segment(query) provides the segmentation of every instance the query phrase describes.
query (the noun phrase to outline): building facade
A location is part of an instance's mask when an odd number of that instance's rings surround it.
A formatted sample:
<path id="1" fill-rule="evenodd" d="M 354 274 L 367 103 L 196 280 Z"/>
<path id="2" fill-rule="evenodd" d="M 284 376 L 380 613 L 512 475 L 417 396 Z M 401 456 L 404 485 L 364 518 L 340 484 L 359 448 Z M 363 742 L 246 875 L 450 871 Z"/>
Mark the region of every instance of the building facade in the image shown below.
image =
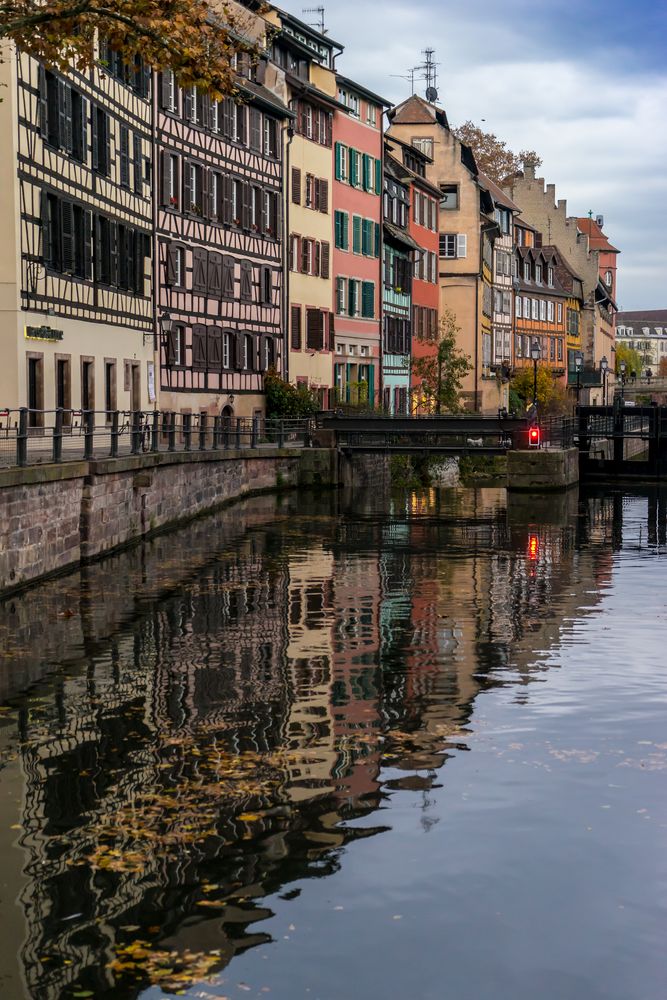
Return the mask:
<path id="1" fill-rule="evenodd" d="M 178 88 L 170 71 L 161 74 L 156 91 L 156 257 L 159 294 L 157 322 L 160 350 L 160 403 L 165 409 L 249 417 L 263 409 L 263 374 L 269 369 L 282 370 L 284 357 L 283 330 L 283 157 L 285 124 L 292 119 L 281 97 L 285 90 L 284 71 L 262 58 L 254 67 L 247 58 L 238 58 L 237 97 L 214 102 L 196 90 Z M 260 38 L 265 22 L 255 18 L 256 31 Z M 165 313 L 171 320 L 166 334 L 161 330 Z"/>
<path id="2" fill-rule="evenodd" d="M 334 373 L 335 403 L 374 406 L 380 391 L 381 361 L 381 316 L 382 302 L 380 272 L 382 237 L 382 164 L 383 114 L 386 101 L 339 74 L 337 78 L 339 107 L 334 114 L 334 171 L 333 194 L 334 232 L 333 262 L 335 333 Z"/>
<path id="3" fill-rule="evenodd" d="M 383 216 L 383 312 L 382 405 L 385 412 L 392 414 L 409 414 L 410 408 L 412 330 L 412 289 L 415 252 L 420 249 L 409 234 L 410 202 L 410 185 L 403 180 L 404 174 L 400 162 L 385 151 L 384 166 Z"/>
<path id="4" fill-rule="evenodd" d="M 667 310 L 620 311 L 616 317 L 616 338 L 617 346 L 622 345 L 639 354 L 643 374 L 649 368 L 654 376 L 667 377 Z"/>
<path id="5" fill-rule="evenodd" d="M 333 182 L 333 116 L 338 108 L 335 57 L 342 47 L 297 19 L 277 10 L 272 46 L 272 59 L 285 70 L 288 105 L 294 116 L 293 132 L 287 144 L 285 157 L 286 185 L 285 213 L 288 248 L 287 294 L 289 309 L 289 349 L 285 374 L 291 382 L 307 385 L 316 393 L 321 407 L 327 408 L 332 400 L 334 345 L 332 246 L 333 240 L 332 188 Z"/>
<path id="6" fill-rule="evenodd" d="M 65 424 L 71 421 L 72 410 L 99 410 L 98 424 L 114 411 L 151 408 L 156 399 L 153 345 L 152 276 L 151 79 L 142 63 L 127 67 L 101 41 L 91 70 L 63 75 L 49 71 L 32 58 L 6 46 L 0 72 L 3 94 L 0 117 L 3 154 L 0 164 L 0 212 L 3 222 L 3 240 L 0 249 L 0 340 L 3 362 L 0 371 L 0 405 L 10 408 L 26 406 L 33 411 L 63 407 Z M 29 423 L 39 427 L 44 417 L 32 411 Z"/>

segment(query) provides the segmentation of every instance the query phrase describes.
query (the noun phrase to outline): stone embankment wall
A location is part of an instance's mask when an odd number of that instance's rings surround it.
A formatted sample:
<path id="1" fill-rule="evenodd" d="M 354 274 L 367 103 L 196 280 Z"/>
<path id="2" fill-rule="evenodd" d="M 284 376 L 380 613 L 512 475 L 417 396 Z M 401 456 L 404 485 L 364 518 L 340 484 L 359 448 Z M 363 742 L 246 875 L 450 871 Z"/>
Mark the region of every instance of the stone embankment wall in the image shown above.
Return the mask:
<path id="1" fill-rule="evenodd" d="M 0 471 L 0 593 L 10 591 L 47 575 L 70 568 L 135 541 L 155 531 L 180 523 L 232 500 L 254 492 L 302 486 L 336 486 L 338 481 L 337 454 L 330 450 L 304 449 L 297 451 L 278 450 L 219 454 L 204 452 L 178 454 L 142 455 L 112 460 L 70 463 Z"/>

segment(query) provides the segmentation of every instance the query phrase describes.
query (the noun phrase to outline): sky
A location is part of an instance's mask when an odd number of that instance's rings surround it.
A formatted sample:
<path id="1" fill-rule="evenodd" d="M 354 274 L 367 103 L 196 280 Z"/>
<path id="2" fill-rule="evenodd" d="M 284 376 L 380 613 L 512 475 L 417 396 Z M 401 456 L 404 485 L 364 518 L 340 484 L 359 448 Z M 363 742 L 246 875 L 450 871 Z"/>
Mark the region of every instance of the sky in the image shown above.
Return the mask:
<path id="1" fill-rule="evenodd" d="M 452 126 L 470 119 L 503 139 L 513 150 L 535 149 L 544 161 L 537 174 L 556 186 L 556 199 L 566 198 L 568 215 L 604 215 L 605 233 L 619 250 L 618 305 L 627 310 L 667 308 L 667 256 L 665 252 L 667 206 L 667 0 L 503 0 L 469 0 L 447 3 L 432 0 L 331 0 L 284 0 L 279 5 L 308 23 L 315 23 L 318 15 L 301 13 L 304 8 L 324 3 L 328 34 L 347 48 L 337 62 L 337 69 L 395 103 L 410 95 L 410 82 L 397 77 L 423 61 L 422 50 L 434 47 L 438 74 L 439 105 L 445 108 Z M 424 81 L 417 81 L 416 90 L 423 95 Z"/>

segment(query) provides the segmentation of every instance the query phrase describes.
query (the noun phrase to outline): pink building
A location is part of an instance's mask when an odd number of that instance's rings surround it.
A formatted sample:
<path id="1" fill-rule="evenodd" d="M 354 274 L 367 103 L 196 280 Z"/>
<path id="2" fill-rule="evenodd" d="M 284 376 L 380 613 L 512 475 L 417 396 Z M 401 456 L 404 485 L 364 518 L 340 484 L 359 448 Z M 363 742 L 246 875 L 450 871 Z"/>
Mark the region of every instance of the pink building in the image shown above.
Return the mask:
<path id="1" fill-rule="evenodd" d="M 157 182 L 156 257 L 157 324 L 167 336 L 160 335 L 160 407 L 186 413 L 249 417 L 264 409 L 263 374 L 269 368 L 282 366 L 283 250 L 282 231 L 283 167 L 283 126 L 290 113 L 274 92 L 284 72 L 265 60 L 252 67 L 246 59 L 239 67 L 238 84 L 241 100 L 212 101 L 194 89 L 180 90 L 169 71 L 163 73 L 156 89 Z"/>
<path id="2" fill-rule="evenodd" d="M 337 75 L 339 109 L 335 112 L 333 126 L 334 150 L 334 181 L 333 185 L 334 241 L 333 259 L 335 335 L 334 374 L 335 402 L 374 405 L 380 391 L 381 365 L 381 288 L 383 111 L 388 102 L 345 77 Z"/>

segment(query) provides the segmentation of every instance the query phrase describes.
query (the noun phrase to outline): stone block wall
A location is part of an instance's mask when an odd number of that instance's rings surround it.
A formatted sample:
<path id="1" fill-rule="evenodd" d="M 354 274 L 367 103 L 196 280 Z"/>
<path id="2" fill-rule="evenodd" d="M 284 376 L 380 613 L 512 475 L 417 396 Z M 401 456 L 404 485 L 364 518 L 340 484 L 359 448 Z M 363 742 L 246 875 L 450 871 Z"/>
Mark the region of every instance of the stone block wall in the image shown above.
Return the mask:
<path id="1" fill-rule="evenodd" d="M 576 448 L 569 449 L 541 449 L 508 451 L 507 456 L 507 486 L 509 490 L 518 490 L 544 492 L 565 490 L 579 482 L 579 454 Z"/>
<path id="2" fill-rule="evenodd" d="M 304 449 L 300 451 L 272 451 L 227 453 L 197 452 L 182 454 L 139 455 L 120 459 L 0 471 L 0 593 L 10 591 L 39 578 L 75 566 L 169 526 L 180 523 L 248 493 L 305 485 L 335 486 L 337 482 L 335 452 Z"/>

